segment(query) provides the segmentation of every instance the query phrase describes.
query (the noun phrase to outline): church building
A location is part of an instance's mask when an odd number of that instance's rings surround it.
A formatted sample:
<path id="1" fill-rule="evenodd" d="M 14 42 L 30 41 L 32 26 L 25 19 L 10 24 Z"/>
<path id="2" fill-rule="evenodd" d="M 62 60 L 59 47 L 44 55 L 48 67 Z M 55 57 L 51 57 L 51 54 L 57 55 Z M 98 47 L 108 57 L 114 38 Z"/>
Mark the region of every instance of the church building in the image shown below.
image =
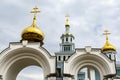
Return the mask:
<path id="1" fill-rule="evenodd" d="M 26 67 L 33 65 L 41 67 L 43 69 L 44 79 L 45 80 L 120 80 L 120 62 L 118 61 L 116 61 L 116 56 L 117 52 L 115 47 L 110 43 L 109 38 L 109 31 L 107 30 L 104 31 L 104 34 L 106 37 L 105 43 L 103 47 L 97 48 L 93 48 L 90 46 L 86 46 L 83 48 L 75 48 L 75 44 L 74 41 L 75 37 L 70 30 L 69 15 L 66 15 L 65 32 L 61 32 L 62 34 L 60 37 L 61 41 L 59 47 L 60 45 L 60 48 L 58 52 L 55 52 L 55 56 L 50 54 L 44 47 L 42 47 L 44 44 L 44 38 L 45 36 L 43 31 L 38 27 L 36 22 L 37 20 L 37 13 L 39 13 L 40 12 L 38 8 L 34 6 L 33 11 L 30 12 L 34 14 L 34 15 L 32 24 L 28 27 L 23 30 L 21 36 L 21 40 L 18 42 L 11 42 L 9 45 L 9 47 L 0 52 L 0 80 L 16 80 L 16 78 L 19 72 Z"/>

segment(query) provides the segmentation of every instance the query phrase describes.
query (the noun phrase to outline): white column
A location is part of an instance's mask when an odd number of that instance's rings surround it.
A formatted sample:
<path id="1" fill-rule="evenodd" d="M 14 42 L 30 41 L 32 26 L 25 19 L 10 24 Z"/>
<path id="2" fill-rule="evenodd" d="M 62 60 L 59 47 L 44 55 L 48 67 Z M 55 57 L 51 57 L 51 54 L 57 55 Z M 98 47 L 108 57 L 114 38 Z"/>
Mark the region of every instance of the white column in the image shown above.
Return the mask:
<path id="1" fill-rule="evenodd" d="M 63 61 L 63 55 L 61 55 L 61 61 Z"/>
<path id="2" fill-rule="evenodd" d="M 89 79 L 91 80 L 95 80 L 95 70 L 91 68 L 89 68 Z"/>
<path id="3" fill-rule="evenodd" d="M 88 67 L 87 70 L 85 73 L 85 80 L 89 80 L 88 75 L 89 75 L 88 72 Z"/>

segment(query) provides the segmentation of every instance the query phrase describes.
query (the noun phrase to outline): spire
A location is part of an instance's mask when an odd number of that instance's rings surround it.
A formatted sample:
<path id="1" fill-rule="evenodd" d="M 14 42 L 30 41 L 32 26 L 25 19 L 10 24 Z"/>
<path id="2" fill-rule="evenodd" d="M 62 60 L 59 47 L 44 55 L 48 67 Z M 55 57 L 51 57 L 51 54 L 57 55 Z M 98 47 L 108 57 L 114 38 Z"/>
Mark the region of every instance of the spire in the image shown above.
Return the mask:
<path id="1" fill-rule="evenodd" d="M 36 17 L 37 13 L 40 13 L 40 11 L 37 7 L 36 5 L 31 12 L 32 13 L 34 13 L 33 23 L 32 24 L 34 28 L 36 25 Z"/>
<path id="2" fill-rule="evenodd" d="M 106 42 L 102 49 L 102 53 L 104 51 L 111 50 L 116 51 L 116 48 L 112 45 L 110 43 L 108 39 L 108 35 L 110 35 L 110 32 L 107 30 L 105 30 L 103 34 L 106 35 Z"/>
<path id="3" fill-rule="evenodd" d="M 70 16 L 68 14 L 64 17 L 66 17 L 66 22 L 65 27 L 69 27 L 70 26 L 69 22 L 69 18 Z"/>
<path id="4" fill-rule="evenodd" d="M 64 35 L 63 33 L 61 37 L 62 43 L 60 44 L 61 48 L 61 51 L 64 52 L 74 52 L 75 48 L 73 41 L 74 40 L 74 36 L 71 34 L 69 28 L 70 30 L 70 25 L 68 21 L 69 15 L 64 16 L 66 17 L 66 21 L 65 28 L 66 29 L 64 33 Z"/>

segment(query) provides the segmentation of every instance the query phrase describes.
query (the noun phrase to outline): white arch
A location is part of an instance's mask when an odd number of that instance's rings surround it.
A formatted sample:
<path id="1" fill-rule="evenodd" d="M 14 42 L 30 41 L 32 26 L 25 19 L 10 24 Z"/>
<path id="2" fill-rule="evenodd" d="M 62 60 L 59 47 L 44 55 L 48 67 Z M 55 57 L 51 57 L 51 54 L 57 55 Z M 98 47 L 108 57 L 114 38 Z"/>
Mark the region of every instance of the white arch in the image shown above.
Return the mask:
<path id="1" fill-rule="evenodd" d="M 17 45 L 16 47 L 16 44 L 13 48 L 13 45 L 11 46 L 7 49 L 3 51 L 0 55 L 0 74 L 3 75 L 3 79 L 6 80 L 15 80 L 16 77 L 19 72 L 24 68 L 28 66 L 33 65 L 40 66 L 43 70 L 45 79 L 48 75 L 52 74 L 55 74 L 56 70 L 55 71 L 56 65 L 55 66 L 56 61 L 55 63 L 56 59 L 55 61 L 56 58 L 51 56 L 46 50 L 41 47 L 31 45 L 27 47 Z"/>
<path id="2" fill-rule="evenodd" d="M 90 62 L 87 63 L 83 61 L 81 66 L 80 64 L 79 67 L 76 71 L 79 71 L 83 68 L 87 67 L 88 69 L 89 67 L 98 71 L 100 75 L 101 73 L 102 75 L 102 73 L 101 69 L 97 68 L 97 67 L 94 62 L 93 65 L 91 62 L 90 64 L 91 60 Z M 103 77 L 101 74 L 100 76 L 101 80 Z M 75 77 L 78 73 L 79 72 L 76 72 L 75 75 Z"/>
<path id="3" fill-rule="evenodd" d="M 80 50 L 76 50 L 76 54 L 75 52 L 68 60 L 64 62 L 64 73 L 67 74 L 74 75 L 75 80 L 77 80 L 77 72 L 82 68 L 86 66 L 87 68 L 87 66 L 91 66 L 98 70 L 99 71 L 101 80 L 103 80 L 104 75 L 115 74 L 115 65 L 114 61 L 109 60 L 105 55 L 99 52 L 99 50 L 97 51 L 92 50 L 94 51 L 92 52 L 87 53 L 85 50 L 81 50 L 80 52 Z"/>

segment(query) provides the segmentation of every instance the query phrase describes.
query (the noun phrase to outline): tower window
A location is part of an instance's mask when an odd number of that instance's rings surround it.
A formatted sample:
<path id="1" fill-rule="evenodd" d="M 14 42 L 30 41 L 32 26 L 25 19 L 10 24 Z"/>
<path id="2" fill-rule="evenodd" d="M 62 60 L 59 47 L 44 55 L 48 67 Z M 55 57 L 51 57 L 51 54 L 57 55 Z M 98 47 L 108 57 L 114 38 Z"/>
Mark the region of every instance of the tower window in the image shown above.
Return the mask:
<path id="1" fill-rule="evenodd" d="M 67 57 L 70 58 L 70 56 Z"/>
<path id="2" fill-rule="evenodd" d="M 68 46 L 68 50 L 70 51 L 70 46 Z"/>
<path id="3" fill-rule="evenodd" d="M 63 60 L 65 61 L 66 60 L 66 56 L 63 56 Z"/>
<path id="4" fill-rule="evenodd" d="M 68 42 L 68 38 L 66 38 L 67 43 Z"/>
<path id="5" fill-rule="evenodd" d="M 72 39 L 71 37 L 71 41 L 72 43 Z"/>
<path id="6" fill-rule="evenodd" d="M 64 46 L 64 51 L 70 51 L 70 46 Z"/>
<path id="7" fill-rule="evenodd" d="M 61 56 L 58 56 L 58 60 L 61 61 Z"/>

